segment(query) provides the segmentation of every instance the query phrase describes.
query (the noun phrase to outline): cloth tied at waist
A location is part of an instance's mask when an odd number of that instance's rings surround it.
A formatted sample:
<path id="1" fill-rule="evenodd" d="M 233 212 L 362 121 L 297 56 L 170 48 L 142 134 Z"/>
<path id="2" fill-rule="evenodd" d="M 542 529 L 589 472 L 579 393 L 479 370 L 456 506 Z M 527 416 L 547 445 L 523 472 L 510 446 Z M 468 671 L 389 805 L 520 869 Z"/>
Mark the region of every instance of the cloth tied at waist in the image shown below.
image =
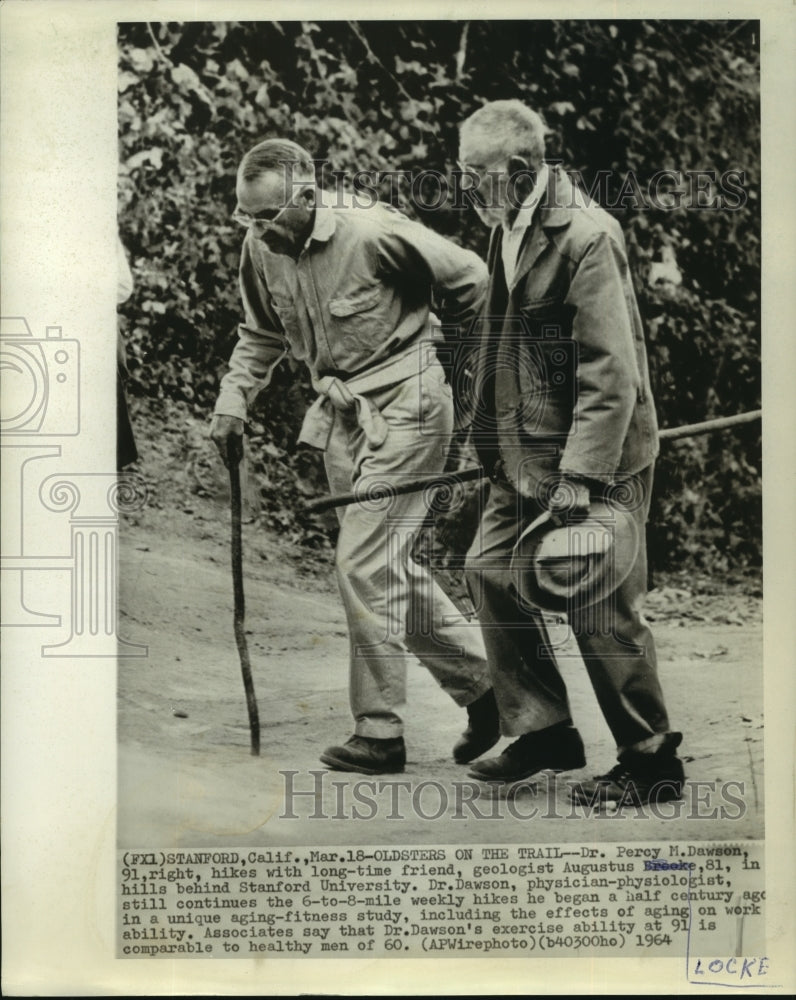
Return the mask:
<path id="1" fill-rule="evenodd" d="M 412 345 L 410 349 L 346 380 L 334 376 L 312 377 L 312 385 L 318 396 L 306 412 L 298 441 L 325 451 L 333 428 L 336 412 L 355 412 L 357 422 L 371 447 L 376 450 L 383 445 L 389 433 L 389 425 L 369 395 L 418 374 L 437 358 L 433 342 L 422 340 Z"/>

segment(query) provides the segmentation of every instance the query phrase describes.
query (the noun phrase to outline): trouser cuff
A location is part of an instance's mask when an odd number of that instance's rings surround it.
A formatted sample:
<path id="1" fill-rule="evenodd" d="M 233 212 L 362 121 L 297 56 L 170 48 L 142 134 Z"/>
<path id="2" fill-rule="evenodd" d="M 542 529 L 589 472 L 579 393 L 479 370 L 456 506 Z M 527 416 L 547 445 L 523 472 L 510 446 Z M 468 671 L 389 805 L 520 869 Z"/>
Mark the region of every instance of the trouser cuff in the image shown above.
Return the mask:
<path id="1" fill-rule="evenodd" d="M 663 733 L 656 733 L 642 740 L 630 745 L 618 748 L 618 756 L 620 759 L 624 753 L 631 752 L 641 754 L 651 755 L 661 752 L 669 752 L 674 753 L 682 741 L 682 734 L 678 732 L 665 732 Z"/>
<path id="2" fill-rule="evenodd" d="M 401 721 L 373 720 L 364 719 L 366 720 L 357 720 L 355 727 L 355 735 L 375 739 L 393 739 L 403 736 L 403 724 Z"/>
<path id="3" fill-rule="evenodd" d="M 492 689 L 492 683 L 487 677 L 464 692 L 448 692 L 456 704 L 460 707 L 466 707 L 485 695 Z"/>
<path id="4" fill-rule="evenodd" d="M 539 732 L 562 723 L 571 724 L 572 720 L 570 715 L 565 709 L 558 713 L 546 710 L 543 718 L 532 715 L 524 715 L 506 719 L 501 713 L 500 728 L 503 736 L 512 737 L 518 737 L 533 732 Z"/>

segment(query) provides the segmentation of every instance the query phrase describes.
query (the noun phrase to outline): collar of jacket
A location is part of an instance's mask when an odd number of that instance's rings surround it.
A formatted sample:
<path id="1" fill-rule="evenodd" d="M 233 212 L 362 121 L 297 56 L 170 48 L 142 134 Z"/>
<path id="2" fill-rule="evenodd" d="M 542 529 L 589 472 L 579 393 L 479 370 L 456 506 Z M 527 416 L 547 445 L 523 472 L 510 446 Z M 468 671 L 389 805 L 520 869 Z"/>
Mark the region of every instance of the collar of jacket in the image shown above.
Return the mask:
<path id="1" fill-rule="evenodd" d="M 315 209 L 315 215 L 312 230 L 303 248 L 307 249 L 312 242 L 328 242 L 331 238 L 335 230 L 336 222 L 332 208 L 326 205 L 319 199 Z"/>
<path id="2" fill-rule="evenodd" d="M 565 171 L 557 164 L 550 167 L 547 189 L 539 207 L 539 217 L 542 228 L 547 229 L 557 229 L 569 225 L 572 219 L 572 209 L 577 205 L 585 204 L 585 197 L 578 198 L 572 183 Z"/>
<path id="3" fill-rule="evenodd" d="M 547 188 L 537 210 L 536 216 L 528 229 L 520 250 L 511 289 L 515 288 L 521 279 L 529 270 L 550 242 L 548 232 L 566 227 L 572 222 L 572 210 L 575 205 L 586 201 L 581 198 L 576 201 L 577 195 L 569 178 L 559 165 L 550 165 Z M 502 226 L 496 226 L 492 231 L 488 256 L 489 273 L 495 274 L 498 266 L 503 270 L 501 253 L 502 235 Z"/>

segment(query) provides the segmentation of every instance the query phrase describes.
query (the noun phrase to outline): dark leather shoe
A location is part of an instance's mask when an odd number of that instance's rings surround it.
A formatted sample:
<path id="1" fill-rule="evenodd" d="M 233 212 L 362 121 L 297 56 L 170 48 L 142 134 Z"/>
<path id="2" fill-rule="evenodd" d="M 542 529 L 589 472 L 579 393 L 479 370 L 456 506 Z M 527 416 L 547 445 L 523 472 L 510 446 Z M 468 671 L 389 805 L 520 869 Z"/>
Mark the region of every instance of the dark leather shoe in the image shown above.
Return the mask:
<path id="1" fill-rule="evenodd" d="M 403 738 L 379 739 L 354 735 L 344 745 L 328 747 L 320 756 L 320 761 L 333 770 L 357 772 L 371 775 L 403 772 L 406 761 L 406 752 Z"/>
<path id="2" fill-rule="evenodd" d="M 493 690 L 491 689 L 467 706 L 468 726 L 453 748 L 453 760 L 458 763 L 468 763 L 493 747 L 500 739 L 499 716 L 498 709 Z"/>
<path id="3" fill-rule="evenodd" d="M 571 800 L 582 804 L 599 807 L 608 803 L 637 806 L 653 802 L 659 803 L 679 799 L 682 795 L 682 788 L 685 778 L 682 762 L 670 748 L 651 754 L 627 751 L 620 756 L 618 764 L 607 773 L 573 785 L 570 791 Z"/>
<path id="4" fill-rule="evenodd" d="M 576 728 L 570 724 L 563 723 L 535 732 L 525 734 L 511 744 L 499 756 L 476 762 L 468 772 L 471 777 L 481 780 L 511 782 L 523 780 L 542 770 L 564 771 L 583 767 L 586 761 L 582 740 Z"/>

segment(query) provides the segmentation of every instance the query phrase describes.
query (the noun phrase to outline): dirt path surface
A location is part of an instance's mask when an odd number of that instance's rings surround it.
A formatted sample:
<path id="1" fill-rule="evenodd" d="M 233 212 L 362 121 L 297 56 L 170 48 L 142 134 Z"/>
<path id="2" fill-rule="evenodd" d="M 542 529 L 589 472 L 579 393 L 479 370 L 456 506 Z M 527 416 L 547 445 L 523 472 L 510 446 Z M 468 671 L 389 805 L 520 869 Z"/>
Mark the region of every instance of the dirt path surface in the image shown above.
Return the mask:
<path id="1" fill-rule="evenodd" d="M 759 601 L 722 596 L 693 598 L 686 592 L 667 587 L 650 595 L 663 682 L 673 723 L 683 731 L 688 786 L 682 804 L 657 817 L 649 808 L 602 815 L 571 814 L 566 782 L 607 769 L 614 763 L 613 746 L 582 665 L 570 644 L 561 662 L 570 691 L 574 718 L 584 737 L 589 764 L 583 771 L 539 781 L 536 791 L 524 788 L 508 801 L 479 788 L 451 758 L 451 748 L 466 723 L 465 714 L 444 695 L 421 666 L 410 670 L 406 773 L 374 779 L 364 792 L 377 808 L 362 803 L 364 776 L 325 772 L 317 757 L 328 744 L 343 741 L 352 732 L 347 693 L 348 642 L 344 618 L 327 561 L 316 567 L 309 556 L 250 524 L 244 525 L 246 623 L 262 728 L 262 756 L 251 757 L 245 698 L 233 634 L 227 515 L 223 503 L 198 500 L 186 508 L 145 510 L 121 525 L 121 634 L 126 640 L 148 644 L 148 656 L 119 660 L 119 847 L 288 845 L 510 843 L 716 839 L 739 840 L 762 837 L 762 646 Z"/>

